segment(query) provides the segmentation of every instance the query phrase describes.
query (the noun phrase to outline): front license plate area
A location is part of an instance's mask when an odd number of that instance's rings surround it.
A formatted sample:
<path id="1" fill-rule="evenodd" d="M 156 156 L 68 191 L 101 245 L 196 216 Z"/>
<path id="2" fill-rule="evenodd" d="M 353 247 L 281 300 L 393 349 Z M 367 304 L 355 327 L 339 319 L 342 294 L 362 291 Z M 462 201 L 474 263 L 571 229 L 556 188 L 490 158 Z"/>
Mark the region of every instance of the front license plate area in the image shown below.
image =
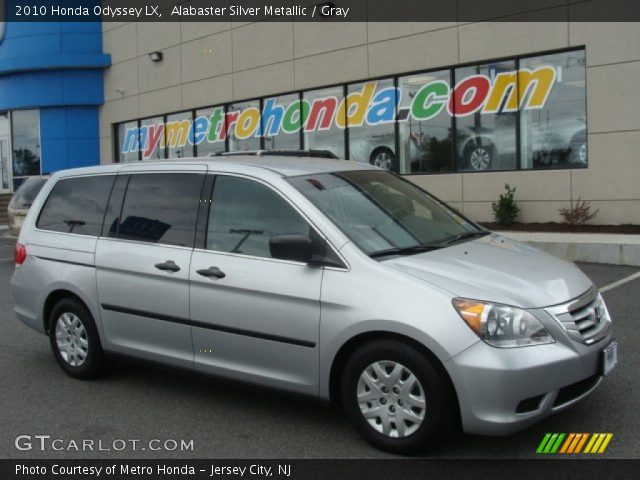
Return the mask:
<path id="1" fill-rule="evenodd" d="M 603 376 L 608 375 L 613 369 L 616 365 L 618 360 L 617 349 L 618 344 L 615 340 L 608 345 L 604 348 L 601 354 L 601 371 Z"/>

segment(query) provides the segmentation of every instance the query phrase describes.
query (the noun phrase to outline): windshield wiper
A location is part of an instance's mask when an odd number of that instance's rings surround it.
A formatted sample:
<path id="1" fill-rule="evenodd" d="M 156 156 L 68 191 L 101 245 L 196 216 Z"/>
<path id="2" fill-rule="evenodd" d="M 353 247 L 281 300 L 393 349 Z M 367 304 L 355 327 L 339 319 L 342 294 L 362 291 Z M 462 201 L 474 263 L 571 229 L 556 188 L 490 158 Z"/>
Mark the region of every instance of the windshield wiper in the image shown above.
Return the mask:
<path id="1" fill-rule="evenodd" d="M 443 246 L 450 245 L 461 241 L 470 239 L 475 238 L 483 237 L 491 233 L 488 231 L 477 231 L 475 232 L 466 232 L 453 236 L 446 240 L 441 244 Z"/>
<path id="2" fill-rule="evenodd" d="M 443 245 L 420 244 L 408 247 L 401 247 L 382 250 L 376 251 L 369 254 L 370 258 L 374 258 L 392 255 L 410 255 L 430 251 L 437 249 L 443 248 Z"/>

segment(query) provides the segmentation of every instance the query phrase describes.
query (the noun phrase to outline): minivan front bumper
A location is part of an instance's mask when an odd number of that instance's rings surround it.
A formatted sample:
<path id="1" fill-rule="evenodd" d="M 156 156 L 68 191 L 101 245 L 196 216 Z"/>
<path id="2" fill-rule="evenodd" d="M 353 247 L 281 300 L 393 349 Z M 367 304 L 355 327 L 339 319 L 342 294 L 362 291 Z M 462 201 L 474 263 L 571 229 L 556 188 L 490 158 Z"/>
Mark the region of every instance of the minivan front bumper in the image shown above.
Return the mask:
<path id="1" fill-rule="evenodd" d="M 601 352 L 611 341 L 611 332 L 605 338 L 591 346 L 578 345 L 573 342 L 556 342 L 551 344 L 518 348 L 504 349 L 492 347 L 481 341 L 449 360 L 445 365 L 453 381 L 459 400 L 463 430 L 468 433 L 491 435 L 505 435 L 526 427 L 555 412 L 564 409 L 590 394 L 601 382 Z"/>

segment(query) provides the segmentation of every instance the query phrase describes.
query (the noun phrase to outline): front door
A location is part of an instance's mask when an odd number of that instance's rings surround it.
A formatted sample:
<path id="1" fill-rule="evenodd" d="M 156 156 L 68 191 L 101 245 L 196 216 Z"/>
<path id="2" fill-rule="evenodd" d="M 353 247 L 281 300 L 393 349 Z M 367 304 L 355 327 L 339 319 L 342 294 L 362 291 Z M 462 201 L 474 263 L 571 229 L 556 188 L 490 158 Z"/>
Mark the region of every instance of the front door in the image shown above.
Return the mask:
<path id="1" fill-rule="evenodd" d="M 11 154 L 9 136 L 0 136 L 0 193 L 9 193 L 11 189 Z"/>
<path id="2" fill-rule="evenodd" d="M 310 234 L 310 225 L 286 200 L 270 187 L 255 180 L 241 177 L 221 175 L 216 177 L 209 216 L 205 248 L 194 250 L 189 276 L 190 282 L 191 316 L 196 369 L 202 371 L 309 394 L 318 394 L 318 350 L 320 311 L 320 291 L 323 269 L 295 262 L 278 260 L 271 257 L 269 247 L 270 236 L 282 234 Z"/>

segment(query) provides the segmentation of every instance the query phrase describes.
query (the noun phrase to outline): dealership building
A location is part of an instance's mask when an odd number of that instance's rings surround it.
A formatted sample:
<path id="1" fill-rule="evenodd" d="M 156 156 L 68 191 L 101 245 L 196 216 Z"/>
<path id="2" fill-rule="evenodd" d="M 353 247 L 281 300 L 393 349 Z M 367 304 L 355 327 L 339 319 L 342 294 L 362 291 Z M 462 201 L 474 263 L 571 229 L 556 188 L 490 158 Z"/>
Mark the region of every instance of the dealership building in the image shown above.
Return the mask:
<path id="1" fill-rule="evenodd" d="M 0 195 L 9 195 L 28 177 L 58 170 L 95 164 L 99 157 L 99 107 L 103 102 L 103 70 L 110 63 L 109 56 L 102 51 L 102 26 L 96 22 L 9 22 L 0 24 Z"/>
<path id="2" fill-rule="evenodd" d="M 101 73 L 100 90 L 88 104 L 100 103 L 97 142 L 100 163 L 141 161 L 161 158 L 208 157 L 225 151 L 299 149 L 324 149 L 350 160 L 384 166 L 420 185 L 478 221 L 492 221 L 491 205 L 508 184 L 516 188 L 516 199 L 521 207 L 520 222 L 560 221 L 558 210 L 581 197 L 599 211 L 592 223 L 605 224 L 640 223 L 640 94 L 640 23 L 582 23 L 563 21 L 545 22 L 366 22 L 232 22 L 102 23 L 102 59 L 90 68 Z M 51 127 L 40 109 L 41 171 L 99 162 L 96 148 L 77 153 L 68 147 L 66 161 L 46 157 L 44 132 Z M 548 1 L 550 13 L 567 12 L 566 1 Z M 24 106 L 0 106 L 15 116 Z M 77 133 L 67 126 L 66 139 Z M 4 85 L 0 83 L 0 100 L 4 100 Z"/>

